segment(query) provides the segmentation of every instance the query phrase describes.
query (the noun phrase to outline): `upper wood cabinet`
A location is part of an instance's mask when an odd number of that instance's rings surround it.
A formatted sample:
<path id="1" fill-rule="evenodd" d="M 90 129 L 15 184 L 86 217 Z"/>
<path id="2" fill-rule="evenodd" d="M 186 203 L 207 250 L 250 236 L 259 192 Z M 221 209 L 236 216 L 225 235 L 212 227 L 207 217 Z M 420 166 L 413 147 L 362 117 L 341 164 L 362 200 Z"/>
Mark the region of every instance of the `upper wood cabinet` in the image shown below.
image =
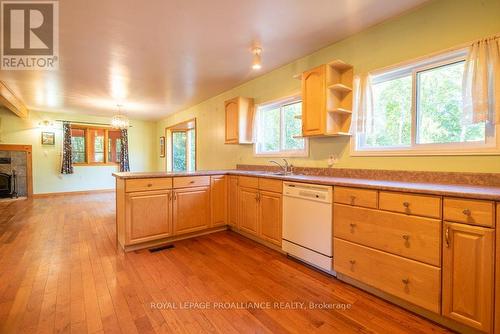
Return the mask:
<path id="1" fill-rule="evenodd" d="M 303 73 L 302 78 L 302 136 L 315 136 L 324 134 L 326 130 L 325 128 L 326 108 L 326 76 L 325 65 L 320 66 Z"/>
<path id="2" fill-rule="evenodd" d="M 302 84 L 302 135 L 306 137 L 309 136 L 340 136 L 349 135 L 349 130 L 351 125 L 352 113 L 352 100 L 353 70 L 352 66 L 339 60 L 335 60 L 327 64 L 322 65 L 304 72 L 301 76 Z"/>
<path id="3" fill-rule="evenodd" d="M 252 137 L 254 106 L 253 99 L 251 98 L 238 97 L 225 101 L 224 105 L 225 115 L 225 144 L 250 144 L 253 142 Z"/>
<path id="4" fill-rule="evenodd" d="M 227 213 L 227 177 L 223 175 L 218 176 L 211 176 L 211 210 L 212 216 L 211 225 L 212 227 L 226 225 Z"/>
<path id="5" fill-rule="evenodd" d="M 171 190 L 163 190 L 161 191 L 151 191 L 130 193 L 126 195 L 126 212 L 125 216 L 126 222 L 126 244 L 130 245 L 148 241 L 167 237 L 172 235 L 171 204 Z"/>
<path id="6" fill-rule="evenodd" d="M 238 176 L 229 176 L 228 197 L 228 224 L 231 226 L 238 227 Z"/>
<path id="7" fill-rule="evenodd" d="M 198 231 L 209 227 L 210 221 L 210 187 L 198 187 L 178 189 L 173 191 L 173 229 L 174 235 Z"/>
<path id="8" fill-rule="evenodd" d="M 456 223 L 445 222 L 443 234 L 443 264 L 442 311 L 443 315 L 469 326 L 486 332 L 490 331 L 492 327 L 493 297 L 494 230 L 485 228 Z"/>

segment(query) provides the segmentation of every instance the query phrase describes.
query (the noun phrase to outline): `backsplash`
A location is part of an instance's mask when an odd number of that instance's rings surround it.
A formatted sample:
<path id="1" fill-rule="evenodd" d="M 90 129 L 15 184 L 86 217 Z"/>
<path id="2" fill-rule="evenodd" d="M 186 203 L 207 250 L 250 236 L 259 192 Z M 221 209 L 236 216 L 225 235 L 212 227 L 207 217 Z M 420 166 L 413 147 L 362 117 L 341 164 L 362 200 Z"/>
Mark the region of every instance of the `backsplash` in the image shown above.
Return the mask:
<path id="1" fill-rule="evenodd" d="M 500 186 L 500 173 L 468 173 L 446 172 L 413 171 L 391 170 L 359 169 L 336 168 L 298 167 L 293 166 L 294 173 L 298 174 L 309 175 L 338 177 L 392 181 L 425 183 L 446 184 L 459 184 L 475 186 Z M 238 164 L 236 169 L 245 170 L 268 171 L 279 171 L 279 167 L 275 166 L 261 165 L 248 165 Z"/>

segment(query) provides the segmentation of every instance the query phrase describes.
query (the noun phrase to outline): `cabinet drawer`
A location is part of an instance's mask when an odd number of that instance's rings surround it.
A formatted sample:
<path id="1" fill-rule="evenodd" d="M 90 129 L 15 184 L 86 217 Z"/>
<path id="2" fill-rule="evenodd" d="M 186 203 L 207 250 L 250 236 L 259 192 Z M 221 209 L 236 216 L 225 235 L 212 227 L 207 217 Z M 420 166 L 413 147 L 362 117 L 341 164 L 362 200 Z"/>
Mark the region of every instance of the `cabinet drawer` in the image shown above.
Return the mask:
<path id="1" fill-rule="evenodd" d="M 125 191 L 128 192 L 142 191 L 153 190 L 157 190 L 172 189 L 172 178 L 145 178 L 143 179 L 127 179 L 125 183 Z"/>
<path id="2" fill-rule="evenodd" d="M 373 208 L 377 208 L 377 191 L 375 190 L 341 187 L 334 187 L 334 202 L 339 203 L 358 206 Z"/>
<path id="3" fill-rule="evenodd" d="M 175 177 L 173 180 L 173 187 L 176 188 L 194 187 L 199 186 L 206 186 L 210 185 L 210 176 L 193 176 L 189 177 L 188 176 L 184 177 Z"/>
<path id="4" fill-rule="evenodd" d="M 444 220 L 469 224 L 474 225 L 478 225 L 490 227 L 495 227 L 494 220 L 495 209 L 494 202 L 489 201 L 446 198 L 444 200 Z"/>
<path id="5" fill-rule="evenodd" d="M 440 267 L 440 260 L 441 220 L 412 216 L 402 214 L 350 206 L 339 204 L 334 204 L 334 236 L 346 240 L 423 262 Z"/>
<path id="6" fill-rule="evenodd" d="M 259 185 L 259 179 L 256 177 L 239 176 L 239 180 L 238 185 L 241 187 L 253 188 L 257 189 Z"/>
<path id="7" fill-rule="evenodd" d="M 441 198 L 437 196 L 408 194 L 404 193 L 390 192 L 380 192 L 379 197 L 379 209 L 403 213 L 412 215 L 416 215 L 437 218 L 441 218 Z"/>
<path id="8" fill-rule="evenodd" d="M 405 300 L 428 310 L 438 313 L 440 312 L 440 280 L 441 270 L 435 267 L 373 249 L 336 238 L 334 238 L 334 267 L 336 271 L 371 286 Z"/>
<path id="9" fill-rule="evenodd" d="M 282 181 L 280 180 L 276 180 L 263 178 L 259 178 L 259 189 L 261 190 L 279 193 L 282 193 Z"/>

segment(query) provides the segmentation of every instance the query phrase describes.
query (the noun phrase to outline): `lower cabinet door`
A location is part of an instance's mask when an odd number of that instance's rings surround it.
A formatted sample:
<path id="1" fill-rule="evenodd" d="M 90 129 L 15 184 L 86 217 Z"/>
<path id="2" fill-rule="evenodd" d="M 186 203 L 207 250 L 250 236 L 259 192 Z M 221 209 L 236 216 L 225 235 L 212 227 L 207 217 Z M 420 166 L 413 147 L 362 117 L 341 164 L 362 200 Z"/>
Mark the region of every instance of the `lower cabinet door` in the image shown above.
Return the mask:
<path id="1" fill-rule="evenodd" d="M 227 190 L 226 183 L 227 177 L 223 175 L 221 176 L 211 176 L 211 188 L 210 192 L 211 200 L 211 207 L 212 213 L 211 226 L 213 227 L 226 225 L 227 213 Z"/>
<path id="2" fill-rule="evenodd" d="M 259 194 L 257 189 L 241 187 L 240 186 L 238 196 L 238 201 L 239 203 L 238 208 L 239 220 L 238 218 L 239 228 L 243 231 L 255 235 L 259 234 L 258 224 L 259 214 L 258 196 Z"/>
<path id="3" fill-rule="evenodd" d="M 445 222 L 443 236 L 443 286 L 442 305 L 443 315 L 469 326 L 486 332 L 490 331 L 492 327 L 493 291 L 494 235 L 493 229 L 479 227 L 462 224 Z"/>
<path id="4" fill-rule="evenodd" d="M 210 223 L 210 187 L 192 187 L 194 188 L 176 189 L 173 193 L 173 233 L 176 235 L 198 231 L 208 228 Z"/>
<path id="5" fill-rule="evenodd" d="M 126 244 L 129 245 L 172 236 L 171 203 L 171 190 L 165 191 L 154 191 L 136 192 L 128 193 L 126 199 Z"/>
<path id="6" fill-rule="evenodd" d="M 260 199 L 259 213 L 260 231 L 261 238 L 274 244 L 281 246 L 282 238 L 282 195 L 277 193 L 262 191 L 261 190 L 259 199 Z"/>
<path id="7" fill-rule="evenodd" d="M 237 228 L 238 224 L 238 176 L 229 176 L 228 203 L 228 224 Z"/>

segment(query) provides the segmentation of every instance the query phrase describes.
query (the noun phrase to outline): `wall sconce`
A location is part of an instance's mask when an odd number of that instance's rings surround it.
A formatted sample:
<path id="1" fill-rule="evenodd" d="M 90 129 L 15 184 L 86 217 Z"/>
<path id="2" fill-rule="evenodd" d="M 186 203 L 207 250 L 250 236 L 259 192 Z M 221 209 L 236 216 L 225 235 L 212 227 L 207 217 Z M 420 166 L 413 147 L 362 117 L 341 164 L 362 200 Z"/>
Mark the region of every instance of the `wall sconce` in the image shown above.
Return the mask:
<path id="1" fill-rule="evenodd" d="M 38 127 L 43 128 L 50 128 L 54 127 L 54 122 L 47 120 L 43 120 L 38 123 Z"/>

